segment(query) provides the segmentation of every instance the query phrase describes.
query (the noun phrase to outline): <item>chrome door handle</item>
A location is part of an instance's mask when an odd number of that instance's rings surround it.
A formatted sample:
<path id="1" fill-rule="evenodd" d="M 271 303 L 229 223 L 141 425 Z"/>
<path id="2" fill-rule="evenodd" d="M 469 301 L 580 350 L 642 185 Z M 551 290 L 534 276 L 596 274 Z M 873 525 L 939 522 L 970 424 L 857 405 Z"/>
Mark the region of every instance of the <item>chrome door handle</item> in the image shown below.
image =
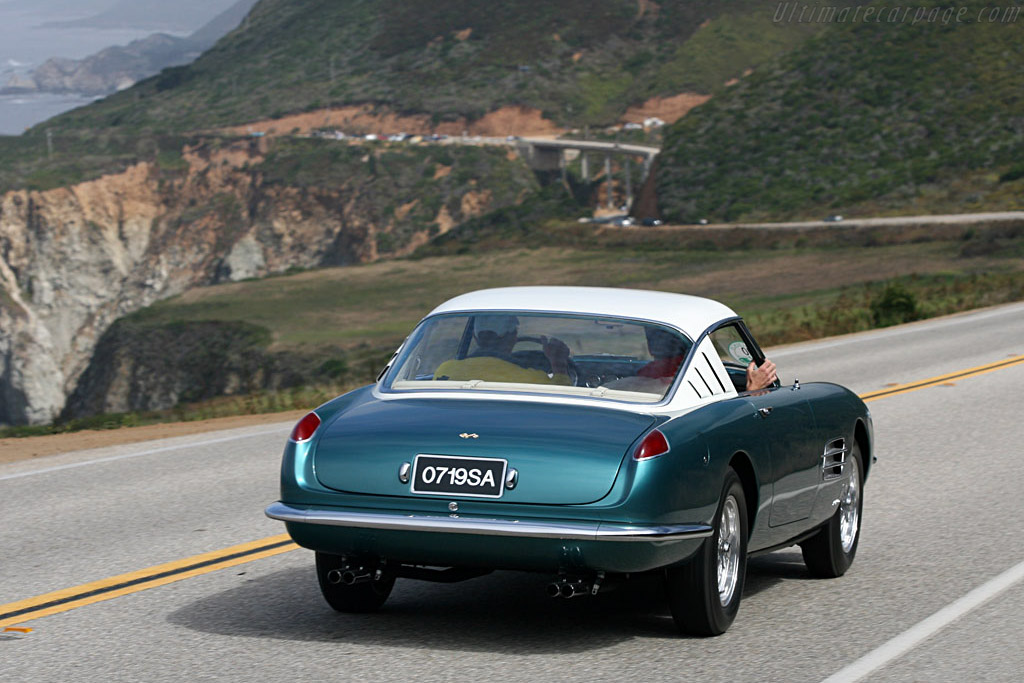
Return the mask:
<path id="1" fill-rule="evenodd" d="M 763 407 L 758 409 L 758 414 L 763 418 L 767 418 L 772 412 L 774 408 L 770 407 Z"/>

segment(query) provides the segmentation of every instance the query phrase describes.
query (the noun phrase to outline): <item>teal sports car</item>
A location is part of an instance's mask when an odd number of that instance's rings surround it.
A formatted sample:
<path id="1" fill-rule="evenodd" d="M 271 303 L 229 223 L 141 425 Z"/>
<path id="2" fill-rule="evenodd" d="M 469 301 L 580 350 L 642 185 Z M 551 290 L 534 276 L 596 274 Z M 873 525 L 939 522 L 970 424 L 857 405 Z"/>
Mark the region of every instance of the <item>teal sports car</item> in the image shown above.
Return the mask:
<path id="1" fill-rule="evenodd" d="M 374 383 L 325 403 L 297 422 L 283 455 L 280 501 L 267 507 L 267 516 L 283 521 L 294 542 L 315 552 L 319 584 L 326 601 L 338 611 L 365 612 L 382 606 L 398 578 L 452 582 L 504 569 L 549 573 L 548 593 L 555 598 L 595 595 L 632 575 L 658 573 L 665 577 L 669 607 L 679 629 L 691 635 L 718 635 L 731 625 L 740 604 L 748 556 L 799 544 L 812 576 L 842 576 L 854 559 L 860 534 L 864 483 L 873 461 L 873 424 L 864 403 L 848 389 L 824 382 L 747 389 L 748 378 L 766 359 L 744 322 L 730 308 L 709 299 L 660 292 L 582 287 L 513 287 L 466 293 L 439 306 L 418 324 Z"/>

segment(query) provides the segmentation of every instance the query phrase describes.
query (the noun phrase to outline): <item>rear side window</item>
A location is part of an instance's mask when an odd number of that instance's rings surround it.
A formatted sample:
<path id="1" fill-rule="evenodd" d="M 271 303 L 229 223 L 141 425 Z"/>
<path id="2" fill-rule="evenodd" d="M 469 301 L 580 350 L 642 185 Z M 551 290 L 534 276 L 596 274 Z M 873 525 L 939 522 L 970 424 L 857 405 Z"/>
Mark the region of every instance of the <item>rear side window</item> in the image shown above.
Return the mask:
<path id="1" fill-rule="evenodd" d="M 727 366 L 746 368 L 754 359 L 753 352 L 735 324 L 730 324 L 719 328 L 710 334 L 710 338 L 723 363 Z"/>

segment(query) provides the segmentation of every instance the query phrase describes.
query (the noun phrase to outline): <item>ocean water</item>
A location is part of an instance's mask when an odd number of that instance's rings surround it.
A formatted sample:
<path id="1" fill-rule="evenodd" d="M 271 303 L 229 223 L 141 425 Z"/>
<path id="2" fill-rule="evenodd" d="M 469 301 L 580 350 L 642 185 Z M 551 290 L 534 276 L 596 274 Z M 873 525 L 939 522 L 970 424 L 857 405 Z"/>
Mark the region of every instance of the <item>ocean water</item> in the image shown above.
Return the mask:
<path id="1" fill-rule="evenodd" d="M 72 95 L 44 94 L 33 95 L 0 95 L 0 135 L 17 135 L 34 125 L 66 111 L 91 103 L 94 99 Z"/>
<path id="2" fill-rule="evenodd" d="M 43 12 L 0 6 L 0 90 L 16 75 L 23 75 L 52 57 L 82 58 L 112 45 L 122 45 L 154 33 L 151 28 L 123 29 L 54 28 L 41 26 L 45 22 L 74 20 L 93 13 L 95 8 L 85 12 Z M 0 95 L 0 135 L 18 135 L 29 127 L 67 110 L 90 103 L 93 99 L 67 95 L 18 93 L 13 95 Z"/>

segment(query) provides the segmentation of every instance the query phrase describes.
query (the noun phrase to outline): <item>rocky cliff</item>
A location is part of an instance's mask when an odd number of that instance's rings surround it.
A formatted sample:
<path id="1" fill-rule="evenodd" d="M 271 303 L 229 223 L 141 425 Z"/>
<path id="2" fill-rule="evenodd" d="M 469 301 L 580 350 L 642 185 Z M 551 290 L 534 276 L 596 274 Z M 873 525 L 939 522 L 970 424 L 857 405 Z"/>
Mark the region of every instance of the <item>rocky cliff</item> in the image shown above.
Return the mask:
<path id="1" fill-rule="evenodd" d="M 62 93 L 70 92 L 91 96 L 105 95 L 126 88 L 166 67 L 182 65 L 194 60 L 206 46 L 195 45 L 189 40 L 165 34 L 154 34 L 124 46 L 112 46 L 83 59 L 51 58 L 37 68 L 27 77 L 14 77 L 7 83 L 7 89 L 13 91 L 21 90 Z"/>
<path id="2" fill-rule="evenodd" d="M 127 88 L 165 68 L 187 64 L 213 45 L 225 34 L 239 26 L 257 0 L 238 0 L 188 37 L 179 37 L 159 32 L 124 46 L 111 46 L 82 59 L 51 58 L 27 75 L 16 74 L 10 77 L 0 92 L 35 92 L 76 93 L 91 96 L 104 95 Z M 118 13 L 115 8 L 108 15 L 116 20 Z"/>
<path id="3" fill-rule="evenodd" d="M 304 378 L 282 362 L 281 354 L 268 354 L 265 349 L 270 335 L 264 327 L 239 322 L 205 321 L 150 325 L 131 320 L 131 316 L 117 320 L 100 338 L 90 363 L 67 402 L 62 417 L 71 418 L 98 414 L 171 408 L 181 402 L 195 401 L 237 393 L 250 393 L 266 388 L 278 389 L 300 383 Z"/>
<path id="4" fill-rule="evenodd" d="M 58 416 L 90 360 L 98 338 L 122 315 L 197 285 L 262 276 L 296 267 L 354 264 L 375 259 L 382 254 L 400 254 L 469 217 L 515 201 L 536 182 L 525 166 L 502 150 L 326 146 L 312 142 L 271 143 L 264 140 L 247 140 L 187 149 L 174 164 L 139 163 L 124 172 L 70 187 L 41 192 L 17 191 L 0 196 L 0 424 L 45 423 Z M 307 181 L 304 172 L 312 165 L 316 181 Z"/>

